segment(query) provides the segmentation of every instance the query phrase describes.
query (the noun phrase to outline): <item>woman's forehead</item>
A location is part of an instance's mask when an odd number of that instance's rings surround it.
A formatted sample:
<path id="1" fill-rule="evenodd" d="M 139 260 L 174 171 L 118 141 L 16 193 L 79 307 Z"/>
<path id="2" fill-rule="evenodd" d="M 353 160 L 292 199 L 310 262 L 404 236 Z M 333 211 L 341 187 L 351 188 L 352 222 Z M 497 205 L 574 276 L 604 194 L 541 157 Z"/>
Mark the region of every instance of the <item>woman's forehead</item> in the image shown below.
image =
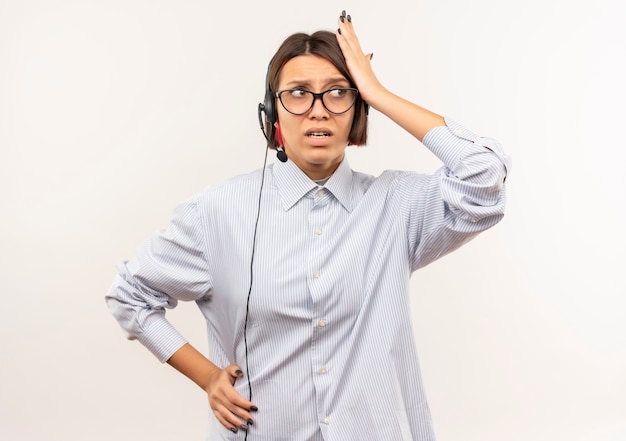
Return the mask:
<path id="1" fill-rule="evenodd" d="M 350 83 L 341 73 L 334 64 L 325 58 L 314 55 L 307 54 L 294 57 L 285 63 L 282 68 L 280 73 L 279 82 L 281 86 L 289 86 L 290 84 L 307 85 L 314 85 L 338 82 Z"/>

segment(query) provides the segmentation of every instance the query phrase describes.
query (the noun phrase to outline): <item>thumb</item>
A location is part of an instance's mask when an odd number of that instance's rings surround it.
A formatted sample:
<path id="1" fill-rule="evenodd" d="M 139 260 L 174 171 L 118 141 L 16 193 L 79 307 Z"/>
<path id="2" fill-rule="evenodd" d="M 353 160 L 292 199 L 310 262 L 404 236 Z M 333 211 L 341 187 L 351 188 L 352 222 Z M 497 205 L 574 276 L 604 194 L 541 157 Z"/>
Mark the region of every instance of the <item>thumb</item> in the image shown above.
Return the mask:
<path id="1" fill-rule="evenodd" d="M 237 365 L 229 365 L 224 369 L 231 377 L 235 378 L 239 378 L 243 377 L 243 372 L 241 368 Z"/>

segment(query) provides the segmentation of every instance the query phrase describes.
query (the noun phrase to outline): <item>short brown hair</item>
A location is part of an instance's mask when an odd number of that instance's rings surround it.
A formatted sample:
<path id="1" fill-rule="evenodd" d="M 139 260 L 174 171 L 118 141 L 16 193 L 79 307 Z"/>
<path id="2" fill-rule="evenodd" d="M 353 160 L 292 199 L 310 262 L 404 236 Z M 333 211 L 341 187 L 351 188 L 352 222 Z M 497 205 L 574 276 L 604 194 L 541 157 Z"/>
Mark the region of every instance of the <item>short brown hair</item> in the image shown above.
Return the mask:
<path id="1" fill-rule="evenodd" d="M 332 63 L 350 83 L 351 87 L 356 88 L 356 84 L 350 74 L 344 57 L 334 33 L 327 31 L 318 31 L 312 34 L 296 33 L 285 39 L 271 60 L 267 75 L 267 79 L 272 95 L 276 92 L 279 84 L 282 67 L 291 59 L 301 55 L 314 55 L 325 59 Z M 355 103 L 355 111 L 351 129 L 348 138 L 348 145 L 365 145 L 367 140 L 367 118 L 366 105 L 359 94 Z M 272 128 L 266 127 L 266 133 L 273 133 Z M 273 138 L 272 140 L 273 148 L 277 147 Z"/>

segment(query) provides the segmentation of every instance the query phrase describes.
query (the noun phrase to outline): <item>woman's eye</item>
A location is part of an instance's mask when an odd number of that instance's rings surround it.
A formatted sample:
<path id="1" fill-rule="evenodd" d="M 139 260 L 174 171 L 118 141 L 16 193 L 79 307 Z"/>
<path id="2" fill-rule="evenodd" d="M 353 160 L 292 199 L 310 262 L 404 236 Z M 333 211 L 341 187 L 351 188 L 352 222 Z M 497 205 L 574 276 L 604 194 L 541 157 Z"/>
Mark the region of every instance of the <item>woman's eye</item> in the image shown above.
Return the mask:
<path id="1" fill-rule="evenodd" d="M 291 96 L 295 98 L 301 98 L 305 96 L 306 96 L 307 92 L 303 90 L 296 89 L 291 91 Z"/>
<path id="2" fill-rule="evenodd" d="M 333 89 L 329 91 L 329 95 L 334 98 L 338 98 L 343 96 L 346 94 L 346 90 L 344 89 Z"/>

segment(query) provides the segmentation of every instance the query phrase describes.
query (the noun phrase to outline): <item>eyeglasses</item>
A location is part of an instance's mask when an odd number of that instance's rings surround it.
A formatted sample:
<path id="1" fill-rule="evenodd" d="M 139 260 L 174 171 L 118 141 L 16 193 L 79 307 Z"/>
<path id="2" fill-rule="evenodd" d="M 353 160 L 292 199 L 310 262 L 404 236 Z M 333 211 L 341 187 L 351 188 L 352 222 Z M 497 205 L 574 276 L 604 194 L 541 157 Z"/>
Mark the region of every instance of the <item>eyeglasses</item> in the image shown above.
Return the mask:
<path id="1" fill-rule="evenodd" d="M 341 114 L 347 112 L 354 104 L 358 95 L 358 90 L 353 88 L 334 88 L 319 93 L 315 93 L 304 89 L 290 89 L 278 91 L 275 95 L 280 101 L 283 107 L 290 113 L 296 115 L 301 115 L 306 113 L 313 107 L 315 100 L 319 98 L 326 109 L 333 114 Z"/>

